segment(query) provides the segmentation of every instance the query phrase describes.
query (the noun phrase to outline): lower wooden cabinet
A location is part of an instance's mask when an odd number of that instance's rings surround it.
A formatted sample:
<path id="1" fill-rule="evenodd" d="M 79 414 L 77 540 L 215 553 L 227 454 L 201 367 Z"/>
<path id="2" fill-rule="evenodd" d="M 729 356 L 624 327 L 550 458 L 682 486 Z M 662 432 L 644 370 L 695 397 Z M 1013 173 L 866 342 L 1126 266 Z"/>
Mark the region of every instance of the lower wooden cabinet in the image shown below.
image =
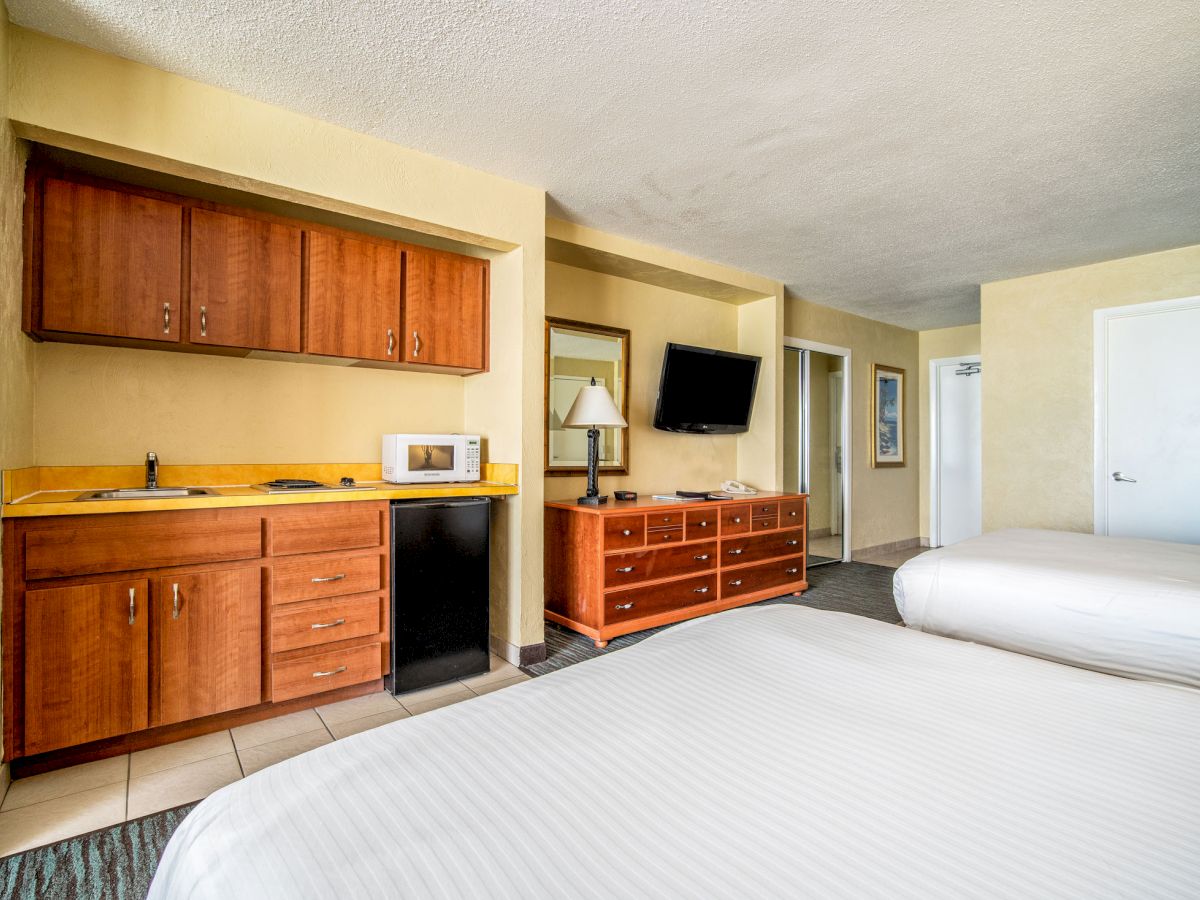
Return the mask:
<path id="1" fill-rule="evenodd" d="M 27 755 L 106 738 L 148 727 L 148 656 L 147 649 L 149 616 L 147 582 L 141 579 L 32 590 L 25 595 L 24 637 L 24 744 Z"/>
<path id="2" fill-rule="evenodd" d="M 254 705 L 262 701 L 261 570 L 257 567 L 160 577 L 155 583 L 155 626 L 152 634 L 157 686 L 157 707 L 151 725 L 165 725 Z"/>

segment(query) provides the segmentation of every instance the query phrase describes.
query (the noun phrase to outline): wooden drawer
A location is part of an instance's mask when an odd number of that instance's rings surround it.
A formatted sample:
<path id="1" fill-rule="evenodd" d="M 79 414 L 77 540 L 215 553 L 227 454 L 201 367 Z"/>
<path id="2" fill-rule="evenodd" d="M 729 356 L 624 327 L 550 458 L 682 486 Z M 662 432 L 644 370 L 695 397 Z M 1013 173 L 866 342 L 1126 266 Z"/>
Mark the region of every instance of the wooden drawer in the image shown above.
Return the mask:
<path id="1" fill-rule="evenodd" d="M 272 701 L 276 702 L 319 693 L 376 679 L 382 676 L 380 642 L 361 646 L 328 651 L 281 661 L 272 660 Z"/>
<path id="2" fill-rule="evenodd" d="M 752 519 L 752 531 L 756 532 L 773 530 L 777 529 L 779 525 L 777 516 L 771 516 L 769 517 L 756 517 Z"/>
<path id="3" fill-rule="evenodd" d="M 349 556 L 338 554 L 321 554 L 278 561 L 273 565 L 271 601 L 274 605 L 319 598 L 376 591 L 383 589 L 383 558 L 381 554 Z"/>
<path id="4" fill-rule="evenodd" d="M 750 535 L 721 540 L 720 560 L 723 566 L 744 564 L 777 557 L 791 556 L 805 552 L 803 529 L 799 529 L 760 535 Z"/>
<path id="5" fill-rule="evenodd" d="M 684 535 L 684 531 L 681 526 L 672 528 L 648 529 L 646 536 L 646 546 L 656 546 L 668 543 L 673 543 L 682 542 Z"/>
<path id="6" fill-rule="evenodd" d="M 645 517 L 641 515 L 627 516 L 605 517 L 604 522 L 604 550 L 624 549 L 643 546 L 645 542 Z"/>
<path id="7" fill-rule="evenodd" d="M 647 527 L 651 529 L 673 527 L 678 527 L 684 525 L 684 515 L 683 511 L 656 511 L 647 513 Z"/>
<path id="8" fill-rule="evenodd" d="M 314 600 L 274 607 L 271 621 L 273 653 L 380 633 L 383 627 L 382 608 L 383 599 L 377 594 Z"/>
<path id="9" fill-rule="evenodd" d="M 720 576 L 722 597 L 732 597 L 804 581 L 804 556 L 797 556 L 786 559 L 738 569 L 721 571 Z"/>
<path id="10" fill-rule="evenodd" d="M 257 558 L 262 554 L 261 517 L 242 510 L 197 510 L 161 519 L 154 513 L 134 513 L 127 516 L 87 516 L 85 522 L 75 518 L 69 523 L 51 523 L 48 528 L 29 531 L 25 536 L 25 578 L 29 580 L 168 567 Z"/>
<path id="11" fill-rule="evenodd" d="M 807 504 L 805 500 L 785 500 L 780 503 L 780 520 L 782 528 L 798 527 L 805 524 Z"/>
<path id="12" fill-rule="evenodd" d="M 769 516 L 773 517 L 778 516 L 780 504 L 779 501 L 759 501 L 752 504 L 752 517 L 756 518 Z"/>
<path id="13" fill-rule="evenodd" d="M 373 547 L 385 543 L 384 518 L 387 505 L 371 503 L 322 504 L 276 512 L 271 519 L 271 552 L 276 556 Z"/>
<path id="14" fill-rule="evenodd" d="M 685 538 L 689 541 L 710 537 L 716 537 L 718 533 L 719 510 L 714 508 L 709 510 L 701 509 L 687 511 L 685 515 Z"/>
<path id="15" fill-rule="evenodd" d="M 604 595 L 604 623 L 611 624 L 717 600 L 717 574 L 711 574 L 651 586 L 609 593 Z"/>
<path id="16" fill-rule="evenodd" d="M 721 511 L 721 534 L 725 535 L 749 532 L 751 528 L 751 508 L 749 504 L 724 507 Z"/>
<path id="17" fill-rule="evenodd" d="M 717 546 L 715 541 L 709 543 L 642 551 L 604 557 L 605 588 L 612 588 L 651 579 L 663 578 L 703 571 L 714 568 L 717 563 Z"/>

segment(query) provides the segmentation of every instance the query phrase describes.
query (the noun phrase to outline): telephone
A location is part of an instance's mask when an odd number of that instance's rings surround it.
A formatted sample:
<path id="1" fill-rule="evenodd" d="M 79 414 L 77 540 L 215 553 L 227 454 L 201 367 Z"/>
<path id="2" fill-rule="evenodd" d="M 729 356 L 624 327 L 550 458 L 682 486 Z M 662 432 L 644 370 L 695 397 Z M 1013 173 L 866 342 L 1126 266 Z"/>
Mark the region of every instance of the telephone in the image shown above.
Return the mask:
<path id="1" fill-rule="evenodd" d="M 726 493 L 740 495 L 749 495 L 756 494 L 757 490 L 750 487 L 736 480 L 728 480 L 721 483 L 721 490 Z"/>

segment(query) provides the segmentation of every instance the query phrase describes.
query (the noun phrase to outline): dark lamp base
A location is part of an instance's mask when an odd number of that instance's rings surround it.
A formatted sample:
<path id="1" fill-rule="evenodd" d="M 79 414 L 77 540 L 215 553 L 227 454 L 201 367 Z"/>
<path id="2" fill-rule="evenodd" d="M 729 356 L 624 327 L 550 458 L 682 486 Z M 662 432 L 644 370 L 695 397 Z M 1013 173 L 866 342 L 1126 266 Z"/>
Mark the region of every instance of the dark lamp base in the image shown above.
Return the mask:
<path id="1" fill-rule="evenodd" d="M 609 501 L 607 495 L 600 495 L 598 496 L 591 496 L 579 497 L 577 501 L 578 505 L 600 505 L 605 504 Z"/>

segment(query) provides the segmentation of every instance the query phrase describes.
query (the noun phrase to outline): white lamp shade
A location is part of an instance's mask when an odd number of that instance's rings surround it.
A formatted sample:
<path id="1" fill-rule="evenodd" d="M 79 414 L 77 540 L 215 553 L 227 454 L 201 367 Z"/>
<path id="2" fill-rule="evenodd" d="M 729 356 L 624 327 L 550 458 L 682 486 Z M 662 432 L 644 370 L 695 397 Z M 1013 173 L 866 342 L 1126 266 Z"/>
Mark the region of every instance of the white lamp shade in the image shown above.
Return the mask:
<path id="1" fill-rule="evenodd" d="M 597 385 L 582 387 L 562 424 L 566 428 L 603 428 L 607 427 L 622 428 L 627 427 L 627 423 L 616 406 L 606 387 Z"/>

